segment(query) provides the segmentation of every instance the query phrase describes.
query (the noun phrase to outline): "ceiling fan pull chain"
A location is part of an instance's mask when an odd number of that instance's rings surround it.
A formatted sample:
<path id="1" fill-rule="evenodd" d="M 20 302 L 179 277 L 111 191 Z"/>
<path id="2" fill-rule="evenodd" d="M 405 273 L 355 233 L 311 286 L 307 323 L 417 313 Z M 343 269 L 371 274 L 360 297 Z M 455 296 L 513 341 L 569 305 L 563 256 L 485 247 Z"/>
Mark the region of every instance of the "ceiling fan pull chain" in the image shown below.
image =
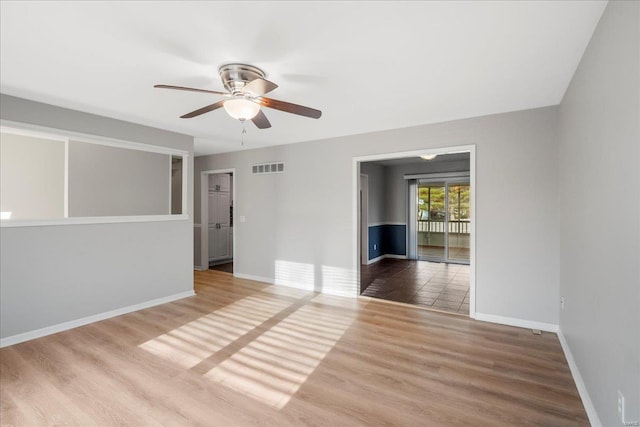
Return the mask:
<path id="1" fill-rule="evenodd" d="M 244 146 L 244 138 L 246 134 L 245 120 L 241 120 L 243 128 L 241 134 L 241 146 Z"/>

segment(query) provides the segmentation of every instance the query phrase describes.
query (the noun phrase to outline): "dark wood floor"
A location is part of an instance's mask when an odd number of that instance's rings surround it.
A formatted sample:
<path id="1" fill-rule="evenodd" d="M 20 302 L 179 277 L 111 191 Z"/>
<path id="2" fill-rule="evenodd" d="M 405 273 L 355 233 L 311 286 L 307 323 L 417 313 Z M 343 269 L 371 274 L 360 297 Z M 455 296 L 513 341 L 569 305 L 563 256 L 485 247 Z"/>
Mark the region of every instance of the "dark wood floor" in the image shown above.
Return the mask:
<path id="1" fill-rule="evenodd" d="M 233 273 L 233 262 L 228 262 L 226 263 L 219 264 L 211 266 L 210 267 L 211 271 L 212 270 L 230 273 Z"/>
<path id="2" fill-rule="evenodd" d="M 114 425 L 200 425 L 204 426 L 285 425 L 502 426 L 527 425 L 550 426 L 580 426 L 589 425 L 557 337 L 553 334 L 534 335 L 528 330 L 479 322 L 471 319 L 369 300 L 341 298 L 237 279 L 223 272 L 196 272 L 196 296 L 67 331 L 0 350 L 0 418 L 2 425 L 28 426 L 45 425 L 107 426 Z"/>

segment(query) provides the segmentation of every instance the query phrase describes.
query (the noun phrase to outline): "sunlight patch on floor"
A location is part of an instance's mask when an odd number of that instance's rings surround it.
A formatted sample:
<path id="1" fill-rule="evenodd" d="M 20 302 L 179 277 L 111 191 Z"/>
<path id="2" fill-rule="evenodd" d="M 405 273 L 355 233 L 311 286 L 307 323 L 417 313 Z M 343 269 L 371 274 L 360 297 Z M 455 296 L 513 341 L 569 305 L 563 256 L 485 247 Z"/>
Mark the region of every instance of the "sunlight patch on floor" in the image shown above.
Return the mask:
<path id="1" fill-rule="evenodd" d="M 265 332 L 235 354 L 205 374 L 206 377 L 277 409 L 283 408 L 335 345 L 352 323 L 354 316 L 352 310 L 346 314 L 339 310 L 333 310 L 319 304 L 309 304 L 302 307 Z"/>
<path id="2" fill-rule="evenodd" d="M 185 368 L 190 368 L 198 364 L 229 344 L 235 341 L 290 305 L 292 303 L 265 296 L 249 296 L 232 303 L 148 341 L 138 345 L 143 349 L 166 360 L 173 362 Z"/>

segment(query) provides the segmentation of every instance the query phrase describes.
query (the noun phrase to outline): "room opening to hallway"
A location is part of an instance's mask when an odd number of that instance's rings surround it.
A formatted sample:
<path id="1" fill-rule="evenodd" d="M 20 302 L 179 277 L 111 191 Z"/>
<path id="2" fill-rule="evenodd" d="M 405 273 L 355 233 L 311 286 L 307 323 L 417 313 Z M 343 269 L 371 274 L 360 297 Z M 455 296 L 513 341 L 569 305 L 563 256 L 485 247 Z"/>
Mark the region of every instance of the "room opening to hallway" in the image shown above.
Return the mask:
<path id="1" fill-rule="evenodd" d="M 202 264 L 210 269 L 233 274 L 234 213 L 233 214 L 235 181 L 233 171 L 204 171 L 202 175 L 202 218 L 203 228 L 201 232 L 205 233 L 201 241 L 201 252 L 205 255 L 202 260 Z"/>
<path id="2" fill-rule="evenodd" d="M 470 150 L 446 153 L 376 160 L 360 163 L 359 207 L 360 253 L 360 295 L 408 304 L 458 315 L 469 315 L 471 302 L 472 232 L 473 207 Z"/>

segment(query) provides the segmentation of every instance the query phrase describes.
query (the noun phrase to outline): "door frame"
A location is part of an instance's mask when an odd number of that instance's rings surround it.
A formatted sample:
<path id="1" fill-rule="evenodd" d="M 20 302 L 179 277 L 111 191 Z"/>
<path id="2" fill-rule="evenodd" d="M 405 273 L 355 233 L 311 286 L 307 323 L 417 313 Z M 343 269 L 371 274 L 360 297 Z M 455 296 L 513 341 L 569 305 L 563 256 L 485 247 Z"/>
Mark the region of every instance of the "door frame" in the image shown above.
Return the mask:
<path id="1" fill-rule="evenodd" d="M 361 200 L 360 212 L 361 218 L 360 237 L 361 265 L 365 265 L 368 264 L 369 258 L 368 233 L 368 186 L 369 178 L 367 174 L 360 173 L 360 190 L 362 195 Z"/>
<path id="2" fill-rule="evenodd" d="M 471 228 L 470 239 L 470 287 L 469 294 L 470 298 L 469 317 L 476 318 L 476 303 L 477 299 L 476 280 L 476 217 L 477 213 L 476 194 L 476 144 L 453 146 L 416 150 L 352 157 L 352 245 L 353 251 L 352 268 L 355 273 L 357 282 L 355 287 L 356 297 L 360 297 L 361 272 L 360 267 L 361 253 L 359 240 L 360 234 L 359 212 L 360 166 L 361 162 L 385 160 L 409 157 L 418 157 L 422 155 L 435 154 L 439 155 L 466 152 L 470 152 L 470 169 L 469 176 L 471 193 L 470 202 L 471 213 L 470 224 Z"/>
<path id="3" fill-rule="evenodd" d="M 218 169 L 201 171 L 200 176 L 200 203 L 201 207 L 200 220 L 200 266 L 202 270 L 209 270 L 208 226 L 209 208 L 208 203 L 209 181 L 209 175 L 227 173 L 231 173 L 232 197 L 232 203 L 234 204 L 233 215 L 237 212 L 236 203 L 236 194 L 237 180 L 235 167 L 226 169 Z M 234 227 L 232 234 L 232 252 L 233 262 L 236 263 L 236 230 L 235 232 L 236 221 L 233 221 Z"/>

